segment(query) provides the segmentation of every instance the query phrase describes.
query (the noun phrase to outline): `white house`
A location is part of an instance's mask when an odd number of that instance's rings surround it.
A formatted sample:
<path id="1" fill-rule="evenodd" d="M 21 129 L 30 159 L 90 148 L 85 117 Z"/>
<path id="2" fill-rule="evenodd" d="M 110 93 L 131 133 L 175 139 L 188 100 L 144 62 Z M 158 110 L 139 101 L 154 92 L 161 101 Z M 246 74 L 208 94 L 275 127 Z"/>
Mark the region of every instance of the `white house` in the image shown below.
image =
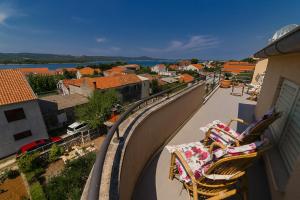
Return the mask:
<path id="1" fill-rule="evenodd" d="M 36 95 L 35 95 L 21 71 L 17 70 L 8 69 L 6 70 L 0 70 L 0 142 L 0 158 L 2 158 L 17 152 L 20 147 L 33 141 L 40 139 L 48 138 L 48 136 Z"/>
<path id="2" fill-rule="evenodd" d="M 186 66 L 184 70 L 190 71 L 188 70 L 197 71 L 199 74 L 201 72 L 204 66 L 201 64 L 191 64 L 187 66 Z"/>
<path id="3" fill-rule="evenodd" d="M 151 68 L 151 72 L 153 72 L 158 73 L 158 74 L 162 72 L 166 72 L 167 71 L 167 67 L 163 64 L 158 64 L 152 67 Z"/>

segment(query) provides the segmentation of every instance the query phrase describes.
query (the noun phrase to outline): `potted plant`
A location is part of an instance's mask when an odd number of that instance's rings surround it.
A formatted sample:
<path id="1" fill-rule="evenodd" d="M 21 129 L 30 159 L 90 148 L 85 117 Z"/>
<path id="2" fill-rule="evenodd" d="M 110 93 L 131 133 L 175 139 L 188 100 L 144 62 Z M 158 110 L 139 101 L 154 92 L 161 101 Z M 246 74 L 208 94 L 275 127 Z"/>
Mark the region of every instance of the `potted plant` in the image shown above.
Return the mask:
<path id="1" fill-rule="evenodd" d="M 224 79 L 221 81 L 220 86 L 222 88 L 230 88 L 232 81 L 231 82 L 230 77 L 233 75 L 230 73 L 226 72 L 224 75 Z"/>

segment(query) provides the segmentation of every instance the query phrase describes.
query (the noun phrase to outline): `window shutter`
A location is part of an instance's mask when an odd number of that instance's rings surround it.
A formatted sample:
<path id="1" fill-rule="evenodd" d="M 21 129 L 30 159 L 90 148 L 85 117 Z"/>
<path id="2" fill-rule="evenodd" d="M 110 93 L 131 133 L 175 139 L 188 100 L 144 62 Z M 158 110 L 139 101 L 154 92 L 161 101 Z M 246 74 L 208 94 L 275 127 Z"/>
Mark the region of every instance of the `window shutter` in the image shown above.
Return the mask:
<path id="1" fill-rule="evenodd" d="M 296 99 L 287 123 L 285 130 L 283 132 L 279 142 L 279 149 L 289 174 L 294 170 L 294 167 L 298 158 L 299 158 L 300 152 L 300 95 L 299 93 Z"/>
<path id="2" fill-rule="evenodd" d="M 295 84 L 287 80 L 284 80 L 282 84 L 280 92 L 277 101 L 275 105 L 276 110 L 282 112 L 282 116 L 271 125 L 271 129 L 273 137 L 274 140 L 278 142 L 280 138 L 288 118 L 294 102 L 298 92 L 298 86 Z"/>

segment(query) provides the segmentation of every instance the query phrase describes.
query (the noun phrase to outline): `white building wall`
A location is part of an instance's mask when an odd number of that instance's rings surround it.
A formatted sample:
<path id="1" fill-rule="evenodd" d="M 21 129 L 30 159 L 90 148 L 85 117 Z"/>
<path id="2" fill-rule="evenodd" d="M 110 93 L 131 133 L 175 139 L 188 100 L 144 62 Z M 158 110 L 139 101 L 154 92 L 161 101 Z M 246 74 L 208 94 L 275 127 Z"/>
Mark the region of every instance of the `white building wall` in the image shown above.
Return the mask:
<path id="1" fill-rule="evenodd" d="M 46 138 L 48 138 L 48 136 L 39 105 L 37 100 L 32 101 L 24 102 L 14 104 L 0 106 L 0 158 L 7 156 L 16 152 L 21 146 L 29 143 L 35 140 Z M 6 115 L 5 117 L 4 111 L 9 110 L 16 109 L 19 108 L 23 108 L 26 118 L 16 121 L 11 122 L 7 122 Z M 31 136 L 15 141 L 13 135 L 27 130 L 31 130 L 32 136 Z"/>

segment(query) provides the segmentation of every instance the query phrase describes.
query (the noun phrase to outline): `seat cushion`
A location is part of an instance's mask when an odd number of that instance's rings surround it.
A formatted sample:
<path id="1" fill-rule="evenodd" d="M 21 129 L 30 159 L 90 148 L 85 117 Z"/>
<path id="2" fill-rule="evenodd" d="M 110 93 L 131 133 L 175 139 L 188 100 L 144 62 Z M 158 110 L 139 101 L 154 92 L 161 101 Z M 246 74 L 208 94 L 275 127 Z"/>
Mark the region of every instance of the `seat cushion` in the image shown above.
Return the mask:
<path id="1" fill-rule="evenodd" d="M 216 120 L 211 123 L 207 124 L 205 127 L 201 127 L 200 130 L 206 133 L 210 128 L 215 127 L 219 129 L 221 129 L 229 133 L 235 138 L 239 138 L 240 136 L 240 134 L 231 128 L 229 127 L 224 123 L 219 120 Z M 215 141 L 219 142 L 227 146 L 233 143 L 234 143 L 234 139 L 223 132 L 215 129 L 211 129 L 211 133 L 210 138 Z"/>
<path id="2" fill-rule="evenodd" d="M 184 159 L 186 161 L 194 175 L 196 179 L 198 179 L 208 170 L 211 165 L 212 157 L 209 152 L 208 149 L 202 143 L 198 142 L 195 142 L 191 143 L 172 146 L 166 146 L 170 153 L 172 153 L 176 151 L 179 151 Z M 188 174 L 185 170 L 181 162 L 177 159 L 176 158 L 175 162 L 177 170 L 179 175 L 179 179 L 184 182 L 189 183 L 191 180 Z"/>

